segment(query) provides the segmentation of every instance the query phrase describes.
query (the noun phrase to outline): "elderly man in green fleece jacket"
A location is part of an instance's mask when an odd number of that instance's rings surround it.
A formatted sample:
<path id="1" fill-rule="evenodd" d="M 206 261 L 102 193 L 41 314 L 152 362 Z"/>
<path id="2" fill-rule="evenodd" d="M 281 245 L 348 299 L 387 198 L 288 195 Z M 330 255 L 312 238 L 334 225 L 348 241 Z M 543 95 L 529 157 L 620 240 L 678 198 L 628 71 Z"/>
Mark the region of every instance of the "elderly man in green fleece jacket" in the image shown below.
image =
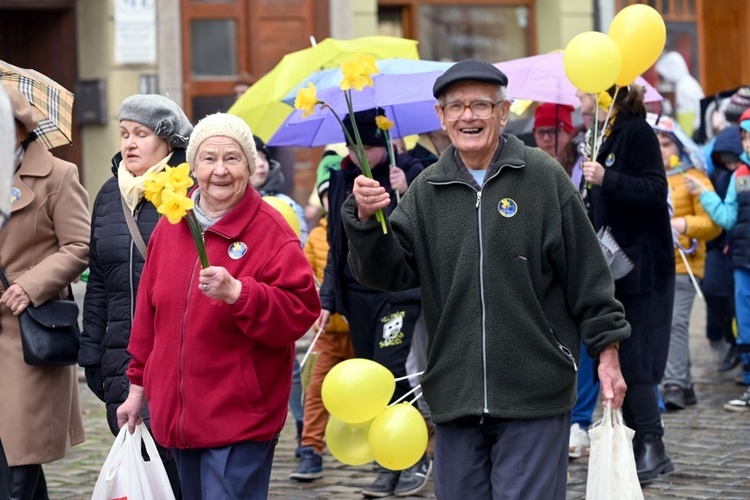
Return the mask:
<path id="1" fill-rule="evenodd" d="M 513 135 L 500 134 L 508 119 L 507 77 L 491 64 L 465 59 L 451 67 L 435 81 L 436 111 L 452 142 L 440 159 L 415 180 L 388 221 L 388 234 L 384 234 L 373 213 L 389 205 L 389 195 L 377 182 L 362 176 L 356 179 L 352 195 L 341 209 L 350 247 L 349 263 L 357 279 L 370 287 L 389 291 L 420 287 L 428 336 L 428 364 L 421 383 L 436 426 L 435 493 L 440 499 L 565 499 L 571 411 L 576 399 L 576 373 L 581 339 L 597 365 L 604 399 L 615 408 L 621 407 L 626 388 L 619 366 L 617 347 L 631 333 L 622 306 L 614 297 L 613 280 L 579 196 L 561 166 L 541 150 L 527 147 Z"/>

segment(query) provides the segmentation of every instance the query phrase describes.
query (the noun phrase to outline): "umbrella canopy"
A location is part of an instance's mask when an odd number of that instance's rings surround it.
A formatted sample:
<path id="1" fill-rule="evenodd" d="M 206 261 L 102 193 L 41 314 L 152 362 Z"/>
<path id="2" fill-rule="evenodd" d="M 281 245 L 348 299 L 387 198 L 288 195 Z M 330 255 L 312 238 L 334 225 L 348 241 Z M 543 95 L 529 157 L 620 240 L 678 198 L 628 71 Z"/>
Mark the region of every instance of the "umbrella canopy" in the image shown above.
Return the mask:
<path id="1" fill-rule="evenodd" d="M 443 62 L 427 60 L 417 60 L 398 58 L 389 58 L 375 61 L 380 75 L 396 75 L 403 74 L 424 73 L 436 71 L 444 71 L 454 64 L 453 62 Z M 293 106 L 297 93 L 301 88 L 306 87 L 309 82 L 313 83 L 319 90 L 326 89 L 334 87 L 338 88 L 343 77 L 340 67 L 331 69 L 323 70 L 314 72 L 284 97 L 283 101 L 291 106 Z"/>
<path id="2" fill-rule="evenodd" d="M 227 112 L 238 116 L 247 122 L 254 134 L 267 141 L 294 109 L 281 100 L 315 71 L 337 67 L 344 61 L 359 53 L 369 55 L 376 59 L 399 57 L 406 59 L 419 59 L 416 41 L 396 37 L 380 36 L 370 36 L 349 40 L 340 40 L 328 38 L 312 47 L 288 54 L 269 72 L 248 89 Z"/>
<path id="3" fill-rule="evenodd" d="M 535 101 L 580 106 L 580 101 L 576 96 L 576 89 L 566 76 L 563 63 L 563 52 L 555 52 L 496 63 L 494 65 L 508 76 L 508 95 L 513 99 L 526 99 Z M 646 88 L 645 101 L 650 102 L 662 101 L 663 97 L 642 77 L 638 77 L 634 82 Z"/>
<path id="4" fill-rule="evenodd" d="M 36 135 L 38 142 L 42 144 L 48 149 L 72 143 L 72 110 L 74 97 L 72 93 L 53 80 L 34 70 L 20 68 L 0 60 L 0 84 L 18 89 L 28 100 L 31 104 L 41 115 L 40 125 L 33 131 Z"/>
<path id="5" fill-rule="evenodd" d="M 374 87 L 366 87 L 361 91 L 351 91 L 354 112 L 378 107 L 383 108 L 387 117 L 394 122 L 394 127 L 389 131 L 393 138 L 414 134 L 430 132 L 441 128 L 434 106 L 436 101 L 432 93 L 434 82 L 444 71 L 393 75 L 377 74 L 373 76 Z M 302 118 L 303 111 L 295 110 L 267 143 L 273 146 L 293 146 L 314 147 L 344 141 L 345 137 L 341 125 L 330 109 L 316 106 L 315 111 L 306 118 Z M 317 98 L 333 108 L 342 120 L 348 112 L 344 92 L 338 86 L 318 91 Z"/>

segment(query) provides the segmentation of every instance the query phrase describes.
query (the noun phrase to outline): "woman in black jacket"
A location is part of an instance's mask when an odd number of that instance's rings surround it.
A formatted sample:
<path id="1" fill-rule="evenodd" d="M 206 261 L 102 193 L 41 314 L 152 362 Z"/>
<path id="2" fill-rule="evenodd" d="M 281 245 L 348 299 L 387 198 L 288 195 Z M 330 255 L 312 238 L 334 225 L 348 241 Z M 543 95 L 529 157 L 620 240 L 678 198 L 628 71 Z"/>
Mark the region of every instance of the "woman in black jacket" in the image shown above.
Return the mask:
<path id="1" fill-rule="evenodd" d="M 96 198 L 92 213 L 89 273 L 83 312 L 83 330 L 78 364 L 84 367 L 88 386 L 106 405 L 108 423 L 113 434 L 118 435 L 116 410 L 128 397 L 129 385 L 126 373 L 130 360 L 127 350 L 139 281 L 145 260 L 145 248 L 159 216 L 153 204 L 144 198 L 144 183 L 148 174 L 161 172 L 167 165 L 176 166 L 185 162 L 185 151 L 192 126 L 182 110 L 172 101 L 160 95 L 133 95 L 123 101 L 118 114 L 120 125 L 120 150 L 112 159 L 112 177 L 104 183 Z M 180 498 L 177 472 L 174 462 L 163 447 L 157 446 L 176 496 Z M 142 415 L 144 422 L 150 424 L 147 406 Z"/>
<path id="2" fill-rule="evenodd" d="M 619 354 L 622 372 L 628 387 L 623 407 L 624 422 L 635 431 L 634 447 L 638 476 L 642 483 L 650 482 L 660 475 L 674 471 L 674 466 L 666 453 L 662 439 L 664 433 L 654 386 L 660 383 L 665 370 L 669 344 L 675 282 L 675 264 L 668 201 L 668 187 L 657 137 L 647 122 L 642 88 L 632 85 L 617 92 L 611 117 L 604 130 L 604 140 L 594 161 L 584 161 L 583 174 L 589 186 L 586 198 L 590 217 L 596 231 L 610 226 L 614 238 L 635 266 L 627 275 L 615 281 L 615 297 L 624 305 L 626 317 L 632 328 L 631 337 L 621 343 Z"/>

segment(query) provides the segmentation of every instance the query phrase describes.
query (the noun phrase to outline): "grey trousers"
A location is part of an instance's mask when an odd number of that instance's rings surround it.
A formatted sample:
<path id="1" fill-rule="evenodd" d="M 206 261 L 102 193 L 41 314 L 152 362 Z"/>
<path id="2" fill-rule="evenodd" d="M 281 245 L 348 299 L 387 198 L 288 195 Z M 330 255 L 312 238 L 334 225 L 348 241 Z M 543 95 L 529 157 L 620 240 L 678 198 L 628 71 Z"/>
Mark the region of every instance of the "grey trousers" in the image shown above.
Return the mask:
<path id="1" fill-rule="evenodd" d="M 689 344 L 689 321 L 696 292 L 688 274 L 677 274 L 676 278 L 674 300 L 669 349 L 665 374 L 663 380 L 663 385 L 672 384 L 677 385 L 684 389 L 689 388 L 692 383 Z"/>
<path id="2" fill-rule="evenodd" d="M 536 419 L 505 419 L 482 425 L 460 426 L 449 424 L 437 424 L 433 476 L 436 497 L 441 500 L 515 500 L 524 499 L 565 500 L 566 496 L 569 439 L 571 416 L 570 412 L 560 416 Z"/>

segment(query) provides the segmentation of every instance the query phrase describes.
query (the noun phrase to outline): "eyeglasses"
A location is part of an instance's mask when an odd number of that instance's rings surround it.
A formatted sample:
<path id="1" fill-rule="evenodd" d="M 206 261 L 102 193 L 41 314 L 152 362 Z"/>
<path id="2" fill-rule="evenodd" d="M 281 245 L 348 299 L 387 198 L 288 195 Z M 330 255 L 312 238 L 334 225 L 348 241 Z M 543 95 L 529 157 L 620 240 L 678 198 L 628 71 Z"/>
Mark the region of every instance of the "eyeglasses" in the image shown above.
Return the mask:
<path id="1" fill-rule="evenodd" d="M 546 136 L 552 138 L 558 135 L 558 133 L 560 129 L 543 129 L 539 128 L 539 129 L 534 130 L 534 135 L 537 136 L 541 138 Z"/>
<path id="2" fill-rule="evenodd" d="M 463 115 L 466 108 L 470 109 L 474 117 L 478 119 L 487 119 L 491 117 L 495 107 L 504 101 L 493 102 L 484 100 L 478 100 L 467 104 L 456 102 L 448 103 L 442 106 L 443 112 L 447 121 L 458 121 Z"/>

